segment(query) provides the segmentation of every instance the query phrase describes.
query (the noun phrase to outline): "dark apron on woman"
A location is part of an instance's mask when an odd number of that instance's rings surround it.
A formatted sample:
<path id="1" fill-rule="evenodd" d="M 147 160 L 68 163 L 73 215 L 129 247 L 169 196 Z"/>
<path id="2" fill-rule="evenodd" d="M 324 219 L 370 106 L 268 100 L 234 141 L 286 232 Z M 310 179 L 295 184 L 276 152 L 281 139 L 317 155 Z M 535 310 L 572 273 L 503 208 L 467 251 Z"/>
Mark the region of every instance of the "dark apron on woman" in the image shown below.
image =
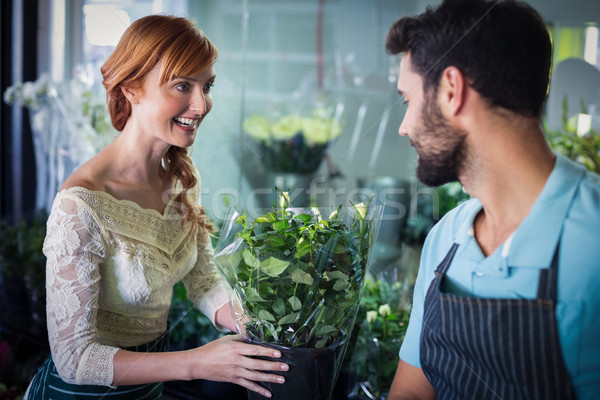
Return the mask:
<path id="1" fill-rule="evenodd" d="M 558 245 L 550 269 L 541 269 L 537 299 L 494 299 L 460 296 L 442 292 L 442 282 L 459 245 L 455 243 L 435 272 L 435 276 L 426 296 L 420 347 L 422 369 L 435 390 L 438 400 L 454 399 L 543 400 L 555 399 L 566 400 L 575 398 L 561 350 L 555 313 L 557 294 L 558 261 Z"/>
<path id="2" fill-rule="evenodd" d="M 58 374 L 50 355 L 38 370 L 29 387 L 27 400 L 91 400 L 95 399 L 114 400 L 157 400 L 162 399 L 163 383 L 158 383 L 124 386 L 119 386 L 114 389 L 106 386 L 94 385 L 82 385 L 70 384 L 63 381 Z M 124 348 L 124 350 L 139 352 L 161 352 L 168 351 L 168 334 L 166 333 L 155 341 L 146 344 Z"/>

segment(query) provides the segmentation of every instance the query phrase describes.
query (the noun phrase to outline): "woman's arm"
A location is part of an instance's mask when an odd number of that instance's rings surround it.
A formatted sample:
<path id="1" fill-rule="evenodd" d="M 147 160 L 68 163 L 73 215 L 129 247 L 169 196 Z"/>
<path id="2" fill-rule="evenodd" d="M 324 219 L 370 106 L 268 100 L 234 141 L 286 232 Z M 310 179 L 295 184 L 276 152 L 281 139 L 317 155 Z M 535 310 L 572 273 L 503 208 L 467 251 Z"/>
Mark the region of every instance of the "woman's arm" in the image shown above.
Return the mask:
<path id="1" fill-rule="evenodd" d="M 203 379 L 234 383 L 259 393 L 267 397 L 271 397 L 270 392 L 258 385 L 255 381 L 284 383 L 284 378 L 275 374 L 261 371 L 285 371 L 289 368 L 287 364 L 250 358 L 249 356 L 261 356 L 277 358 L 281 357 L 281 352 L 261 346 L 243 343 L 241 335 L 227 335 L 198 348 L 183 351 L 164 353 L 139 353 L 121 350 L 116 353 L 114 359 L 114 385 L 129 385 L 174 380 L 182 380 Z"/>
<path id="2" fill-rule="evenodd" d="M 47 224 L 47 232 L 43 249 L 47 259 L 46 272 L 48 337 L 53 360 L 60 376 L 66 383 L 81 384 L 110 385 L 113 378 L 112 359 L 118 348 L 99 344 L 96 339 L 96 321 L 100 280 L 99 266 L 104 260 L 106 248 L 100 228 L 87 208 L 79 204 L 77 198 L 60 192 L 55 200 Z"/>

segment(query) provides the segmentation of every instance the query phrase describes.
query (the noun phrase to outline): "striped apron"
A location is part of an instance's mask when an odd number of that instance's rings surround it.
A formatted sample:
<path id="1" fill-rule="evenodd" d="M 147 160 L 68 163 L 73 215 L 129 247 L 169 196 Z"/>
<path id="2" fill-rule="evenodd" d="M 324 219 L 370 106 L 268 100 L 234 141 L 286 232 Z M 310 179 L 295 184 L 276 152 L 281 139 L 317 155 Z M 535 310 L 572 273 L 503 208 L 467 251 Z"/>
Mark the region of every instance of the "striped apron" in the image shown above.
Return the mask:
<path id="1" fill-rule="evenodd" d="M 92 385 L 79 385 L 66 383 L 60 378 L 50 355 L 48 357 L 39 369 L 30 384 L 25 400 L 91 400 L 95 399 L 116 400 L 158 400 L 162 399 L 163 383 L 159 383 L 125 386 L 119 386 L 114 389 L 106 386 Z M 154 341 L 146 344 L 124 348 L 124 350 L 139 352 L 161 352 L 168 351 L 168 332 Z"/>
<path id="2" fill-rule="evenodd" d="M 563 359 L 558 334 L 555 312 L 557 294 L 558 258 L 558 245 L 550 269 L 541 269 L 537 299 L 494 299 L 460 296 L 441 292 L 442 282 L 459 244 L 454 244 L 435 272 L 435 277 L 426 295 L 423 322 L 423 331 L 420 344 L 422 369 L 434 388 L 438 399 L 485 399 L 520 400 L 555 399 L 566 400 L 575 398 Z"/>

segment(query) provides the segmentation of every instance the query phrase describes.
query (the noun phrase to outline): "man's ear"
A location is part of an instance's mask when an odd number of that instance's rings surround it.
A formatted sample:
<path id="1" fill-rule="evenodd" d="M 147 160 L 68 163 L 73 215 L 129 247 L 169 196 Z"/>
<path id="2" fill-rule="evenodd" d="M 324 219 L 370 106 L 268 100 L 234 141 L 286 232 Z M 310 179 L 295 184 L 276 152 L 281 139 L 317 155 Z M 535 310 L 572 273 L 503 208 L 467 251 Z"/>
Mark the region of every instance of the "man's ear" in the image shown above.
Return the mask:
<path id="1" fill-rule="evenodd" d="M 449 66 L 443 71 L 438 89 L 438 102 L 443 113 L 447 116 L 455 116 L 460 112 L 466 101 L 467 97 L 467 93 L 466 91 L 468 87 L 464 74 L 457 68 L 453 66 Z"/>
<path id="2" fill-rule="evenodd" d="M 123 86 L 122 85 L 121 90 L 124 96 L 128 99 L 131 104 L 137 104 L 139 101 L 140 94 L 140 89 L 128 86 Z"/>

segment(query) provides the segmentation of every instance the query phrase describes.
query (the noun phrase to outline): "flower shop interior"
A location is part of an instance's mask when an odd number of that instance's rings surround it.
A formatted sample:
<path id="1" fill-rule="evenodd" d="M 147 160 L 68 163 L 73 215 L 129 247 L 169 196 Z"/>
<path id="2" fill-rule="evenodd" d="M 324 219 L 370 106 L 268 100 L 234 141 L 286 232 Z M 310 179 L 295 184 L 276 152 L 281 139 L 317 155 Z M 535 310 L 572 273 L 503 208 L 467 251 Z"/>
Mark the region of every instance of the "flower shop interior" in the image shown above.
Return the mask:
<path id="1" fill-rule="evenodd" d="M 411 294 L 425 234 L 445 213 L 469 197 L 457 182 L 431 189 L 418 182 L 415 172 L 416 152 L 397 130 L 406 110 L 395 87 L 400 57 L 388 55 L 383 44 L 388 29 L 398 17 L 420 13 L 436 2 L 428 0 L 96 0 L 3 0 L 0 8 L 2 60 L 0 70 L 2 94 L 0 164 L 0 399 L 19 399 L 38 366 L 49 355 L 45 311 L 45 259 L 42 250 L 48 213 L 55 195 L 65 178 L 117 136 L 105 106 L 106 97 L 99 69 L 131 22 L 145 15 L 163 13 L 191 18 L 219 48 L 212 110 L 200 125 L 191 156 L 201 176 L 201 201 L 210 217 L 219 227 L 232 207 L 250 214 L 276 206 L 276 187 L 289 192 L 290 206 L 335 209 L 337 205 L 374 199 L 375 204 L 385 205 L 359 309 L 334 394 L 335 399 L 384 399 L 396 369 L 398 351 L 410 312 Z M 554 45 L 552 77 L 544 121 L 551 147 L 599 172 L 600 141 L 595 140 L 595 158 L 582 153 L 578 140 L 597 134 L 600 124 L 600 2 L 585 0 L 527 0 L 545 19 Z M 199 346 L 223 335 L 187 301 L 183 286 L 175 285 L 170 317 L 170 349 Z M 165 399 L 246 399 L 246 391 L 232 385 L 202 381 L 166 383 Z"/>

